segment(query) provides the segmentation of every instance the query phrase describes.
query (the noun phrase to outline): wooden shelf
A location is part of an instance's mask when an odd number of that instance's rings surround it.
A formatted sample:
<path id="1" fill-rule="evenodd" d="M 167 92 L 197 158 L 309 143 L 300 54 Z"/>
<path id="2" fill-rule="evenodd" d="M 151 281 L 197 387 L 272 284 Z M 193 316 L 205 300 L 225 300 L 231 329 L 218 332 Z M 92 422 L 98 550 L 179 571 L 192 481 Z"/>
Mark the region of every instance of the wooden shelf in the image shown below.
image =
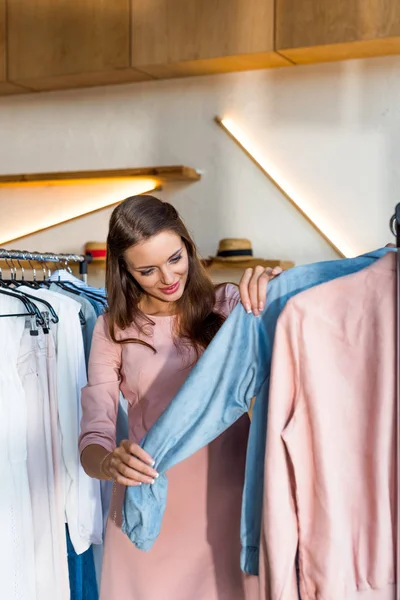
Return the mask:
<path id="1" fill-rule="evenodd" d="M 179 166 L 171 166 L 117 169 L 107 170 L 58 172 L 26 174 L 4 175 L 0 175 L 0 187 L 15 186 L 59 185 L 75 183 L 79 184 L 85 181 L 94 182 L 101 180 L 107 180 L 129 178 L 154 178 L 159 180 L 160 184 L 164 182 L 193 182 L 201 179 L 201 175 L 193 168 L 181 165 Z"/>
<path id="2" fill-rule="evenodd" d="M 202 262 L 205 267 L 210 271 L 228 271 L 239 270 L 243 271 L 249 267 L 253 268 L 257 265 L 260 265 L 266 268 L 271 268 L 280 267 L 284 270 L 287 270 L 295 266 L 295 263 L 291 261 L 273 260 L 274 259 L 269 260 L 263 259 L 258 260 L 240 261 L 236 262 L 232 261 L 221 261 L 210 259 L 204 259 Z"/>

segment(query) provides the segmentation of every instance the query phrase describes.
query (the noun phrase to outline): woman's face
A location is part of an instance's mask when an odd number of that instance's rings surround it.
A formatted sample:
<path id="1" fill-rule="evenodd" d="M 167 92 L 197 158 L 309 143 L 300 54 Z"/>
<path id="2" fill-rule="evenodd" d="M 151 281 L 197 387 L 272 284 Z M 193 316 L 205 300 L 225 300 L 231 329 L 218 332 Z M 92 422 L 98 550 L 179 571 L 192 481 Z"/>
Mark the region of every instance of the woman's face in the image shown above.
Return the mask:
<path id="1" fill-rule="evenodd" d="M 184 243 L 178 234 L 171 231 L 164 231 L 148 239 L 129 248 L 124 254 L 124 258 L 129 271 L 147 295 L 165 302 L 176 302 L 183 294 L 187 280 L 189 267 L 188 254 Z"/>

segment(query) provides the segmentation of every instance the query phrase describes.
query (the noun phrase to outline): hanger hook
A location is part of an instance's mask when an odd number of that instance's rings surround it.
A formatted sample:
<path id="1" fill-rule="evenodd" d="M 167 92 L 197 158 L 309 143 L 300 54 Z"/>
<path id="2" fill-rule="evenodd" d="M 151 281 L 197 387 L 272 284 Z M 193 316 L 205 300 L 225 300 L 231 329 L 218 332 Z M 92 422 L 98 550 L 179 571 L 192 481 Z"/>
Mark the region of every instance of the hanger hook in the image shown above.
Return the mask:
<path id="1" fill-rule="evenodd" d="M 33 281 L 36 282 L 37 282 L 37 271 L 35 265 L 31 262 L 34 261 L 34 257 L 32 253 L 29 253 L 30 260 L 29 263 L 31 266 L 33 273 Z"/>
<path id="2" fill-rule="evenodd" d="M 69 265 L 69 256 L 65 256 L 64 260 L 65 262 L 65 267 L 68 273 L 71 274 L 72 274 L 72 271 Z"/>
<path id="3" fill-rule="evenodd" d="M 21 252 L 24 261 L 28 262 L 30 268 L 33 274 L 33 281 L 36 282 L 36 270 L 33 264 L 32 263 L 33 258 L 32 254 L 25 250 Z"/>
<path id="4" fill-rule="evenodd" d="M 48 278 L 49 279 L 51 275 L 51 270 L 48 264 L 47 263 L 46 258 L 50 259 L 53 258 L 52 255 L 46 253 L 44 256 L 44 269 L 45 273 L 47 270 L 47 274 L 45 276 L 44 274 L 44 279 Z"/>
<path id="5" fill-rule="evenodd" d="M 19 258 L 17 258 L 15 259 L 18 265 L 21 270 L 21 281 L 24 282 L 25 280 L 25 276 L 24 278 L 25 272 L 25 270 L 23 266 L 22 266 Z M 24 260 L 24 258 L 21 259 Z M 17 275 L 17 273 L 14 274 Z"/>
<path id="6" fill-rule="evenodd" d="M 4 259 L 8 268 L 10 272 L 10 279 L 13 280 L 13 265 L 12 267 L 9 261 L 10 256 L 8 251 L 6 249 Z"/>
<path id="7" fill-rule="evenodd" d="M 15 266 L 14 259 L 11 254 L 15 250 L 10 250 L 10 259 L 13 270 L 13 278 L 15 282 L 17 279 L 17 267 Z"/>
<path id="8" fill-rule="evenodd" d="M 39 257 L 41 262 L 41 266 L 43 274 L 43 281 L 47 280 L 46 279 L 46 270 L 47 266 L 45 258 L 43 254 L 40 254 Z"/>

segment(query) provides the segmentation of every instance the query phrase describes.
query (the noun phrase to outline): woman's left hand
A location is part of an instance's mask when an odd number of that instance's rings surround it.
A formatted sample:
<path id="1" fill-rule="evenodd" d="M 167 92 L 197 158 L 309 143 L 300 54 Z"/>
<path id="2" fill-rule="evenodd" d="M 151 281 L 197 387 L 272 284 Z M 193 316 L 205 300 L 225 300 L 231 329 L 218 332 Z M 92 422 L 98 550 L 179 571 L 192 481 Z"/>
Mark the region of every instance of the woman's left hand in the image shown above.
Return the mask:
<path id="1" fill-rule="evenodd" d="M 275 277 L 282 273 L 282 267 L 266 268 L 257 265 L 254 269 L 250 268 L 246 269 L 242 277 L 239 285 L 241 301 L 247 313 L 253 312 L 254 316 L 259 316 L 264 309 L 267 291 L 268 282 Z"/>

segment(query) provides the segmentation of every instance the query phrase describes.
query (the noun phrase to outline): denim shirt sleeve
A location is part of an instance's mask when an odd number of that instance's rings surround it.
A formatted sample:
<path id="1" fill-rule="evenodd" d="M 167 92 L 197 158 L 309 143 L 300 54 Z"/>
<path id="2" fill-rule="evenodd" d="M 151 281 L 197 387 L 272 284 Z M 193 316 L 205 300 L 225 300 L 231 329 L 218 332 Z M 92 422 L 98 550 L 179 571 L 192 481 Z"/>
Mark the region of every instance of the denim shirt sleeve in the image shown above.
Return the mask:
<path id="1" fill-rule="evenodd" d="M 144 438 L 142 446 L 155 459 L 155 467 L 160 474 L 154 485 L 127 488 L 123 510 L 123 530 L 137 547 L 149 551 L 159 534 L 166 503 L 168 481 L 165 473 L 168 469 L 187 458 L 216 438 L 249 409 L 251 400 L 258 392 L 266 376 L 265 366 L 270 352 L 268 341 L 262 320 L 246 313 L 240 304 L 234 310 L 194 368 L 186 381 L 170 405 Z"/>

